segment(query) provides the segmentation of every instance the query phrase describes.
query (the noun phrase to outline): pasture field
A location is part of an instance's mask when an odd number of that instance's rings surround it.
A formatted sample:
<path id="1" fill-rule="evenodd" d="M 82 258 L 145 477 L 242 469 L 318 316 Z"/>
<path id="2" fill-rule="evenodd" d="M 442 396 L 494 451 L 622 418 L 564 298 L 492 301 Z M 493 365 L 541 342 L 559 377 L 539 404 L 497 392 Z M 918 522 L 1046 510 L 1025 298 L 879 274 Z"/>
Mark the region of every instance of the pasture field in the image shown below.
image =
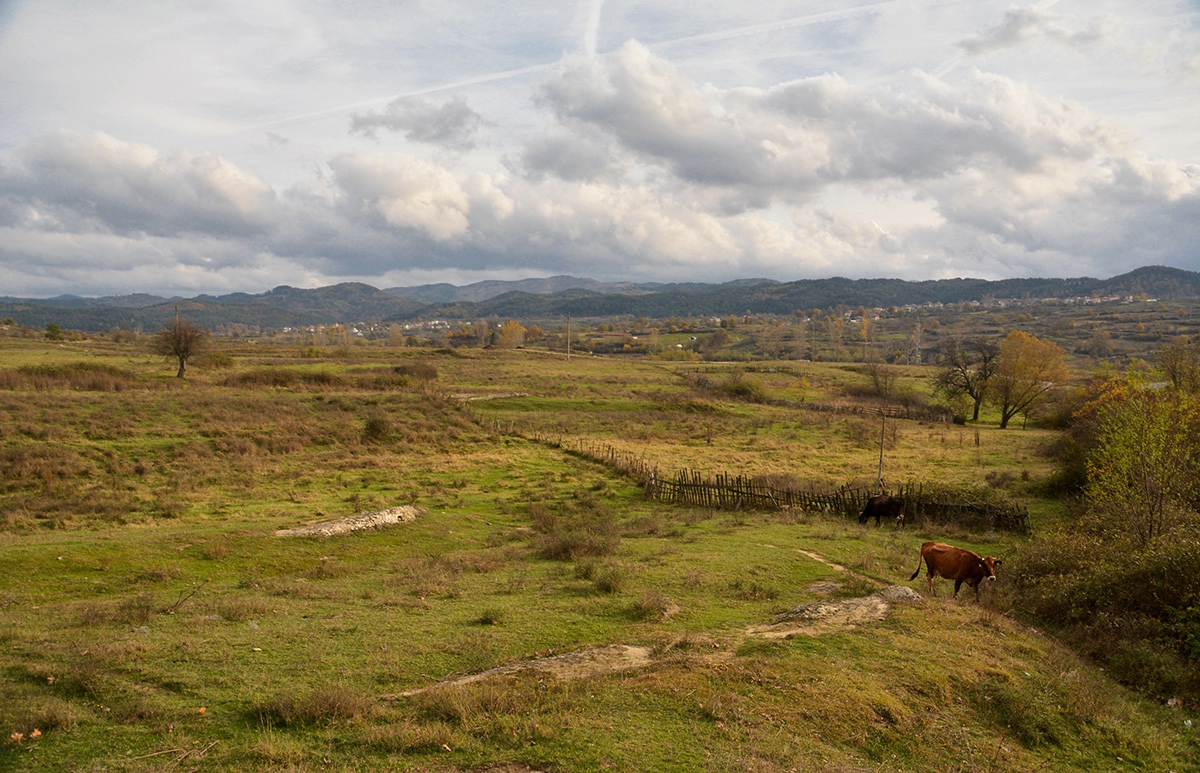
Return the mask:
<path id="1" fill-rule="evenodd" d="M 1197 770 L 1200 747 L 1184 720 L 1196 718 L 1123 689 L 1049 636 L 995 610 L 992 598 L 1005 592 L 1003 578 L 977 603 L 940 580 L 938 598 L 897 602 L 884 620 L 772 641 L 752 634 L 798 604 L 871 594 L 882 584 L 924 589 L 924 578 L 909 582 L 921 543 L 939 539 L 1002 557 L 1022 540 L 1035 539 L 1038 527 L 1059 517 L 1061 503 L 1038 498 L 1054 431 L 890 420 L 885 434 L 885 479 L 983 486 L 985 481 L 1031 507 L 1035 534 L 861 527 L 841 516 L 802 512 L 717 512 L 650 501 L 630 479 L 541 439 L 585 440 L 642 457 L 668 475 L 676 470 L 786 477 L 816 485 L 874 481 L 879 454 L 879 417 L 798 408 L 800 402 L 852 406 L 866 376 L 847 365 L 789 363 L 763 370 L 530 352 L 351 347 L 313 358 L 296 347 L 224 342 L 185 379 L 136 344 L 0 340 L 0 771 Z M 575 681 L 528 670 L 456 686 L 434 687 L 440 681 L 554 655 L 622 643 L 650 648 L 650 665 Z M 274 531 L 398 505 L 414 505 L 422 514 L 412 524 L 330 538 L 277 538 Z M 901 383 L 915 392 L 928 391 L 921 368 L 903 369 Z M 734 399 L 748 381 L 766 403 Z"/>

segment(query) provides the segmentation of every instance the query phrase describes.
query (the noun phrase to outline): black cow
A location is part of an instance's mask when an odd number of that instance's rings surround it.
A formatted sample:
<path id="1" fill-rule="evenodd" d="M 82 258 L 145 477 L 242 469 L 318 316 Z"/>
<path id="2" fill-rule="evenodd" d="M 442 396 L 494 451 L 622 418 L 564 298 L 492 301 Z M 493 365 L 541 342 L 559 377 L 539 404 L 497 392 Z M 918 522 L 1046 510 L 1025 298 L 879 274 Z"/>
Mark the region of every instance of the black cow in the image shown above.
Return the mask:
<path id="1" fill-rule="evenodd" d="M 874 517 L 877 526 L 881 525 L 881 519 L 885 517 L 896 522 L 897 526 L 903 526 L 905 518 L 905 501 L 904 497 L 885 495 L 872 496 L 867 502 L 858 520 L 859 524 L 866 524 L 870 518 Z"/>

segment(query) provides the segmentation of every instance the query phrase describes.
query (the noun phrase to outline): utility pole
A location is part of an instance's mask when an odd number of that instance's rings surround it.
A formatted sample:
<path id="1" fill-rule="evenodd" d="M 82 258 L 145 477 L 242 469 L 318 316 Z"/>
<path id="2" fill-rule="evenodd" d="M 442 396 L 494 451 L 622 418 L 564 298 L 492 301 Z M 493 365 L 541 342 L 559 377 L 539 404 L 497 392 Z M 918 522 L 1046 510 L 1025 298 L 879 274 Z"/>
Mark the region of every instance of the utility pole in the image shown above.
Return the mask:
<path id="1" fill-rule="evenodd" d="M 879 463 L 877 477 L 877 488 L 879 493 L 883 493 L 883 482 L 882 475 L 884 456 L 884 451 L 886 432 L 886 414 L 881 410 L 881 435 Z"/>
<path id="2" fill-rule="evenodd" d="M 571 334 L 571 321 L 570 314 L 568 314 L 567 318 L 566 351 L 566 357 L 569 361 L 570 356 Z"/>

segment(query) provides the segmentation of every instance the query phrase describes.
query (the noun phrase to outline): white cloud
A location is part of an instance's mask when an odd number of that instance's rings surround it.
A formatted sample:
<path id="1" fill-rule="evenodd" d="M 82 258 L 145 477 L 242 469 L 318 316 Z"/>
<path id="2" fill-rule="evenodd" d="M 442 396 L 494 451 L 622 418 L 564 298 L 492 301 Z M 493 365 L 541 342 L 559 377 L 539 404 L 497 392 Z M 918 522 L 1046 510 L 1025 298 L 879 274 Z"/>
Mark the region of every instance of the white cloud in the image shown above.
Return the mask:
<path id="1" fill-rule="evenodd" d="M 586 0 L 573 6 L 532 0 L 521 11 L 462 4 L 319 6 L 279 0 L 264 9 L 194 6 L 180 11 L 141 2 L 74 9 L 74 26 L 52 24 L 67 13 L 56 0 L 15 6 L 0 45 L 0 278 L 9 293 L 171 288 L 223 291 L 403 276 L 490 277 L 570 272 L 604 279 L 717 280 L 748 276 L 998 276 L 1120 272 L 1153 261 L 1197 269 L 1200 95 L 1196 76 L 1200 12 L 1182 0 L 1115 0 L 1098 10 L 1077 0 L 1027 8 L 994 3 L 879 2 L 847 8 L 820 2 L 799 12 L 785 0 L 722 6 Z"/>
<path id="2" fill-rule="evenodd" d="M 182 149 L 165 156 L 147 145 L 125 142 L 98 132 L 83 134 L 63 132 L 34 139 L 0 157 L 0 219 L 35 230 L 69 230 L 162 235 L 197 233 L 228 237 L 248 236 L 268 230 L 276 216 L 274 192 L 268 185 L 219 156 L 191 153 Z"/>
<path id="3" fill-rule="evenodd" d="M 580 128 L 589 143 L 588 132 L 598 131 L 645 163 L 658 166 L 689 183 L 739 191 L 747 206 L 760 207 L 775 198 L 802 201 L 828 185 L 840 182 L 937 179 L 967 167 L 997 162 L 1012 169 L 1029 170 L 1064 159 L 1086 160 L 1109 151 L 1112 130 L 1076 105 L 1043 99 L 1005 77 L 976 73 L 959 89 L 918 73 L 911 77 L 906 93 L 859 88 L 832 74 L 809 78 L 766 89 L 721 89 L 694 86 L 669 64 L 632 41 L 605 60 L 571 62 L 542 88 L 542 97 L 566 127 Z"/>
<path id="4" fill-rule="evenodd" d="M 1074 19 L 1034 6 L 1023 8 L 1011 8 L 1006 11 L 1002 20 L 975 35 L 961 41 L 959 45 L 970 55 L 977 56 L 1003 49 L 1015 47 L 1041 39 L 1059 42 L 1076 46 L 1086 45 L 1113 38 L 1119 26 L 1115 16 L 1109 15 L 1091 18 L 1082 28 L 1074 29 L 1068 25 Z"/>

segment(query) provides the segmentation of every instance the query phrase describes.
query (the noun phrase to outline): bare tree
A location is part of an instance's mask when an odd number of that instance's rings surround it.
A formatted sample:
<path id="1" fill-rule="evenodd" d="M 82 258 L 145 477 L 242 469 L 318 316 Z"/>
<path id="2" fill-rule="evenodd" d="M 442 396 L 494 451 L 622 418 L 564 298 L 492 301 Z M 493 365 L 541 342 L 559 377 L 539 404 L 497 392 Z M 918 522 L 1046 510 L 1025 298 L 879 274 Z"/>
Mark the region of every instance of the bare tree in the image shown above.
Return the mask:
<path id="1" fill-rule="evenodd" d="M 187 319 L 176 316 L 174 320 L 167 324 L 155 335 L 152 346 L 154 353 L 177 360 L 179 366 L 177 374 L 177 378 L 184 378 L 188 361 L 208 347 L 210 340 L 209 331 Z"/>
<path id="2" fill-rule="evenodd" d="M 987 393 L 989 383 L 995 373 L 1000 354 L 1000 344 L 985 338 L 979 337 L 966 340 L 954 338 L 945 341 L 940 348 L 941 367 L 934 379 L 934 390 L 951 401 L 961 395 L 965 395 L 973 401 L 972 421 L 978 421 L 980 408 Z"/>

